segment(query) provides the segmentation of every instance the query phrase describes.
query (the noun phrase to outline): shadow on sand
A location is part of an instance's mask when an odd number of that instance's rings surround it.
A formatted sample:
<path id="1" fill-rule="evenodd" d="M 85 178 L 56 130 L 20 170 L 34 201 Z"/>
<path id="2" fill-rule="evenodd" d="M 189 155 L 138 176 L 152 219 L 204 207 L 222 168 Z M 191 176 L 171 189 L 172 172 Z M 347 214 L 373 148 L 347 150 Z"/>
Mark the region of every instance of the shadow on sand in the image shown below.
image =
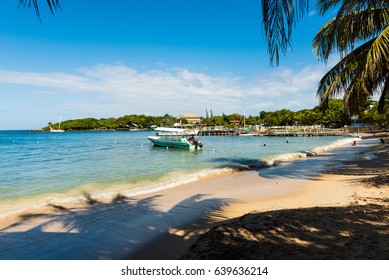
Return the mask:
<path id="1" fill-rule="evenodd" d="M 352 205 L 344 207 L 317 207 L 313 208 L 280 210 L 260 213 L 251 213 L 234 220 L 215 227 L 205 234 L 201 235 L 197 241 L 181 259 L 277 259 L 281 260 L 298 259 L 314 260 L 321 259 L 389 259 L 389 198 L 384 196 L 380 198 L 374 197 L 354 197 L 355 201 Z M 348 162 L 345 166 L 327 171 L 328 174 L 362 176 L 360 180 L 366 187 L 385 188 L 389 187 L 389 151 L 383 150 L 375 154 L 375 161 L 363 160 Z M 278 169 L 277 176 L 283 176 Z M 369 203 L 365 205 L 359 205 L 359 202 Z M 291 175 L 283 175 L 289 178 Z"/>
<path id="2" fill-rule="evenodd" d="M 248 214 L 231 222 L 216 227 L 201 236 L 198 240 L 181 259 L 274 259 L 278 260 L 303 259 L 307 260 L 330 259 L 389 259 L 389 210 L 381 205 L 371 204 L 363 206 L 335 207 L 327 207 L 273 211 L 269 212 Z"/>
<path id="3" fill-rule="evenodd" d="M 169 235 L 169 229 L 175 228 L 179 229 L 184 225 L 198 222 L 201 217 L 206 217 L 201 220 L 202 225 L 213 226 L 211 212 L 214 216 L 222 206 L 229 202 L 225 199 L 206 199 L 204 195 L 196 195 L 182 201 L 166 212 L 156 210 L 156 201 L 162 197 L 155 196 L 139 200 L 132 199 L 119 195 L 109 203 L 102 203 L 95 200 L 88 194 L 84 194 L 86 207 L 69 209 L 59 205 L 49 205 L 53 211 L 43 214 L 29 214 L 20 216 L 19 220 L 5 228 L 0 229 L 0 240 L 1 246 L 0 259 L 15 259 L 19 260 L 40 259 L 74 259 L 78 260 L 87 259 L 123 259 L 132 258 L 145 244 L 165 233 Z M 192 233 L 191 237 L 187 235 L 175 236 L 173 237 L 183 245 L 183 253 L 198 235 Z M 160 258 L 169 259 L 169 254 Z M 196 223 L 191 227 L 196 229 Z"/>

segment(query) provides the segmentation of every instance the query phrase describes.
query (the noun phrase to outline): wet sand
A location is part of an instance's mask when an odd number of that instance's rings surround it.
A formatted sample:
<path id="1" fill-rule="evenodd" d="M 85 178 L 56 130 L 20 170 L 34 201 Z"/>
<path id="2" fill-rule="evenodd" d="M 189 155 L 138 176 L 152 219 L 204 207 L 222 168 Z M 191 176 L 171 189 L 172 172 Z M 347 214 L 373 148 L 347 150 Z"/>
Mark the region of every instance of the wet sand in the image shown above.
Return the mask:
<path id="1" fill-rule="evenodd" d="M 207 245 L 199 246 L 199 242 L 188 252 L 200 235 L 215 227 L 228 223 L 234 228 L 234 223 L 244 214 L 255 211 L 260 214 L 267 215 L 276 211 L 287 211 L 283 220 L 279 217 L 278 224 L 287 221 L 288 209 L 308 209 L 312 207 L 326 207 L 335 210 L 338 215 L 342 215 L 344 207 L 371 204 L 387 207 L 388 191 L 387 173 L 389 168 L 387 146 L 383 145 L 375 147 L 377 158 L 346 162 L 345 167 L 317 176 L 285 176 L 254 171 L 242 172 L 223 177 L 216 177 L 146 195 L 129 198 L 120 195 L 108 201 L 98 201 L 85 193 L 85 204 L 53 205 L 0 219 L 0 241 L 2 245 L 0 259 L 179 259 L 185 254 L 184 258 L 206 258 Z M 295 221 L 304 215 L 293 212 L 292 216 Z M 379 231 L 387 238 L 387 225 Z M 196 253 L 196 246 L 203 249 Z M 252 222 L 259 220 L 250 217 Z M 278 258 L 287 258 L 281 254 Z M 285 246 L 286 252 L 291 248 Z M 203 235 L 200 240 L 205 240 Z M 376 178 L 383 175 L 381 179 Z"/>

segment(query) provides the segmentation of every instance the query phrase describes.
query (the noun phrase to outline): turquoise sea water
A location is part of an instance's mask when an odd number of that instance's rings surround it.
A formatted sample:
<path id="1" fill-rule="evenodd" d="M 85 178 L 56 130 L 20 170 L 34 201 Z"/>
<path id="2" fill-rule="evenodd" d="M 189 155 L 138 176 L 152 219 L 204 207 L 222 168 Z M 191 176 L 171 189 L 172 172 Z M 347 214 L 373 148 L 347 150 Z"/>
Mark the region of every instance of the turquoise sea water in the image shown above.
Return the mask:
<path id="1" fill-rule="evenodd" d="M 20 210 L 21 208 L 39 206 L 49 203 L 58 203 L 83 199 L 83 194 L 87 193 L 94 197 L 112 197 L 118 193 L 129 196 L 177 186 L 184 183 L 191 182 L 204 178 L 226 174 L 232 170 L 255 169 L 285 161 L 292 161 L 306 156 L 306 151 L 313 151 L 319 153 L 349 145 L 354 139 L 347 137 L 253 137 L 219 136 L 198 137 L 204 144 L 204 149 L 193 152 L 160 148 L 151 146 L 146 136 L 155 134 L 151 131 L 130 132 L 125 131 L 45 133 L 22 131 L 0 131 L 0 216 L 5 213 Z"/>

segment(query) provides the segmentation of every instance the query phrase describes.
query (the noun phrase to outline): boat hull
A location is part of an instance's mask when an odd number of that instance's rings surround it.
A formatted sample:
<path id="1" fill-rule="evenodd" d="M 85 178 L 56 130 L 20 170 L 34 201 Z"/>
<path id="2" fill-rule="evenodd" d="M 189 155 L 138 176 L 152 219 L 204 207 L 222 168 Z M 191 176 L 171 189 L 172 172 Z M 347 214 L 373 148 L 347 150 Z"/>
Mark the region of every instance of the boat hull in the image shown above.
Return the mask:
<path id="1" fill-rule="evenodd" d="M 172 141 L 166 140 L 160 137 L 149 136 L 148 139 L 152 142 L 154 146 L 170 148 L 171 149 L 175 149 L 194 150 L 201 149 L 201 147 L 199 146 L 193 145 L 187 142 Z"/>

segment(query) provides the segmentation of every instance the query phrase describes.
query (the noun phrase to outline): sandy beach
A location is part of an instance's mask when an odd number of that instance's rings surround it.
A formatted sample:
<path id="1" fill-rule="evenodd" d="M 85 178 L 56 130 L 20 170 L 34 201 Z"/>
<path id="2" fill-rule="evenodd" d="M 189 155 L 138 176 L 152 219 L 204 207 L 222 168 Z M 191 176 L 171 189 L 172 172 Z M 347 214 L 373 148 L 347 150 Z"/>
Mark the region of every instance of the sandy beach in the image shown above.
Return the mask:
<path id="1" fill-rule="evenodd" d="M 343 167 L 329 170 L 307 182 L 302 183 L 306 191 L 301 195 L 287 198 L 276 204 L 279 210 L 273 210 L 271 205 L 258 202 L 254 204 L 266 206 L 261 210 L 255 210 L 250 213 L 213 228 L 207 233 L 202 235 L 186 254 L 181 259 L 299 259 L 303 260 L 312 259 L 380 259 L 385 260 L 389 258 L 389 153 L 387 145 L 373 147 L 374 157 L 370 159 L 362 159 L 347 161 Z"/>
<path id="2" fill-rule="evenodd" d="M 364 154 L 374 153 L 373 157 L 359 156 L 357 160 L 348 161 L 341 167 L 314 176 L 297 169 L 293 171 L 293 162 L 288 168 L 290 176 L 277 172 L 272 173 L 273 168 L 257 171 L 245 171 L 221 177 L 208 178 L 192 183 L 146 195 L 128 198 L 119 194 L 110 200 L 95 200 L 90 194 L 85 194 L 85 203 L 64 205 L 51 204 L 46 207 L 2 218 L 0 222 L 0 241 L 2 245 L 0 259 L 224 259 L 373 259 L 387 259 L 389 255 L 389 181 L 389 146 L 377 144 Z"/>

